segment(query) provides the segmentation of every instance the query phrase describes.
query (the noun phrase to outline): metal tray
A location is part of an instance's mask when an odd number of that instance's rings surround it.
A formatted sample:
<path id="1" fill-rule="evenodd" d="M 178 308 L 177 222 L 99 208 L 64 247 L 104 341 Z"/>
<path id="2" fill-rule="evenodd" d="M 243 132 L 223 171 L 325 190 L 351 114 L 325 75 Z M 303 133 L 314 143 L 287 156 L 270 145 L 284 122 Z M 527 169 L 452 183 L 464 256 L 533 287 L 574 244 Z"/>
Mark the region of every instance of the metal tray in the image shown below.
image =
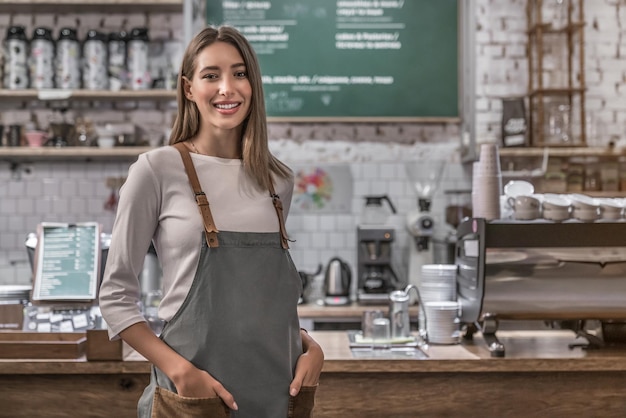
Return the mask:
<path id="1" fill-rule="evenodd" d="M 418 352 L 425 358 L 429 358 L 423 348 L 427 344 L 418 336 L 414 336 L 408 340 L 386 340 L 367 342 L 360 342 L 358 336 L 362 336 L 362 331 L 349 330 L 347 333 L 349 340 L 349 346 L 353 352 L 360 352 L 364 351 L 369 352 L 379 351 L 394 352 Z"/>

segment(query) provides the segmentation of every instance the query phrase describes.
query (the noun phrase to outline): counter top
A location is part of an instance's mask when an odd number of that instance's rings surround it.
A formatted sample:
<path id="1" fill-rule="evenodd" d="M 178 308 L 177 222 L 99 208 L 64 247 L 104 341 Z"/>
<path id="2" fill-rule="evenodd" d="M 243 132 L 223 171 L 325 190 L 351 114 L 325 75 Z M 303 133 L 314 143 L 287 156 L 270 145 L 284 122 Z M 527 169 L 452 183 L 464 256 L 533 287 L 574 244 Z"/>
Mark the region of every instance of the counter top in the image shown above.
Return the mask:
<path id="1" fill-rule="evenodd" d="M 345 418 L 348 409 L 351 417 L 374 417 L 391 416 L 399 418 L 458 416 L 471 417 L 580 417 L 595 416 L 623 418 L 626 407 L 626 391 L 623 384 L 626 373 L 626 347 L 593 350 L 577 347 L 570 349 L 567 345 L 586 342 L 575 338 L 573 332 L 564 330 L 516 331 L 498 331 L 498 337 L 506 349 L 506 358 L 492 358 L 480 334 L 474 335 L 474 340 L 455 345 L 432 345 L 423 348 L 428 357 L 399 352 L 391 354 L 382 350 L 351 352 L 346 331 L 314 331 L 310 333 L 322 346 L 325 352 L 325 361 L 316 395 L 315 417 Z M 102 418 L 135 416 L 137 401 L 149 380 L 150 365 L 131 351 L 126 351 L 126 361 L 46 360 L 0 360 L 0 386 L 4 390 L 0 417 L 15 418 L 41 416 L 41 411 L 46 411 L 46 416 L 65 418 L 80 416 Z"/>
<path id="2" fill-rule="evenodd" d="M 361 318 L 364 312 L 370 310 L 380 310 L 387 314 L 389 309 L 389 305 L 361 305 L 356 303 L 352 303 L 348 305 L 331 306 L 329 305 L 319 305 L 311 303 L 298 305 L 298 313 L 301 318 L 335 318 L 339 319 L 344 318 Z M 416 304 L 409 308 L 409 312 L 412 317 L 418 317 L 419 308 Z"/>
<path id="3" fill-rule="evenodd" d="M 423 347 L 423 352 L 429 357 L 425 358 L 417 353 L 379 350 L 352 352 L 347 333 L 342 331 L 311 331 L 311 336 L 319 342 L 325 353 L 324 372 L 376 373 L 411 372 L 427 373 L 448 372 L 476 372 L 497 371 L 501 372 L 536 371 L 626 371 L 626 347 L 597 349 L 569 348 L 568 344 L 582 344 L 584 340 L 576 339 L 572 331 L 556 330 L 542 331 L 500 331 L 497 335 L 506 348 L 506 358 L 492 358 L 481 336 L 477 333 L 473 340 L 454 345 L 431 345 Z M 71 360 L 52 360 L 20 359 L 0 360 L 0 374 L 75 374 L 96 373 L 100 374 L 149 373 L 149 365 L 142 357 L 126 346 L 124 350 L 125 361 L 88 361 L 83 357 Z"/>

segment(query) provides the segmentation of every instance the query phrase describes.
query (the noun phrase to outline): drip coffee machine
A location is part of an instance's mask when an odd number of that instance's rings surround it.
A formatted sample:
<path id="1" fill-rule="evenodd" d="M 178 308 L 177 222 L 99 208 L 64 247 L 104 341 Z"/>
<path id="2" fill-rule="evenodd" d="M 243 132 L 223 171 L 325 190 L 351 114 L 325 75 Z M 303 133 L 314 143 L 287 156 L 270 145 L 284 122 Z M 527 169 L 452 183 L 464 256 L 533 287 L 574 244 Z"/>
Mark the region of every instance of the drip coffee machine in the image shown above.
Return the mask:
<path id="1" fill-rule="evenodd" d="M 395 229 L 386 223 L 389 213 L 381 204 L 386 200 L 392 213 L 396 213 L 395 208 L 386 194 L 385 196 L 365 196 L 366 204 L 360 224 L 357 229 L 357 238 L 358 258 L 357 271 L 358 277 L 357 302 L 361 304 L 374 304 L 379 305 L 388 303 L 389 292 L 396 289 L 401 285 L 392 265 L 392 246 L 395 236 Z"/>
<path id="2" fill-rule="evenodd" d="M 433 197 L 438 188 L 445 166 L 445 160 L 432 160 L 406 163 L 405 168 L 409 181 L 413 184 L 417 197 L 418 208 L 407 213 L 407 229 L 412 238 L 410 238 L 408 284 L 418 285 L 422 265 L 433 263 L 433 253 L 431 241 L 434 234 L 435 220 L 431 211 L 431 206 Z"/>

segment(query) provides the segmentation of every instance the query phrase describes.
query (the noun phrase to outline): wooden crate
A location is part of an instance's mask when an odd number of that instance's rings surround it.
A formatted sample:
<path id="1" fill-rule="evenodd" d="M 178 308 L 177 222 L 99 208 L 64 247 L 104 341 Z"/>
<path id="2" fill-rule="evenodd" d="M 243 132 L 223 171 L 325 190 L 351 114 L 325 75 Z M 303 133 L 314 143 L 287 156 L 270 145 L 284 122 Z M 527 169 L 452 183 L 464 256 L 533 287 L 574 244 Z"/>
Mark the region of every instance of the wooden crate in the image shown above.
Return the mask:
<path id="1" fill-rule="evenodd" d="M 87 339 L 85 333 L 59 333 L 8 331 L 0 332 L 0 358 L 21 359 L 75 359 L 84 355 L 86 343 Z"/>
<path id="2" fill-rule="evenodd" d="M 87 347 L 86 355 L 88 361 L 123 361 L 123 346 L 121 338 L 112 342 L 109 339 L 107 330 L 87 330 Z"/>

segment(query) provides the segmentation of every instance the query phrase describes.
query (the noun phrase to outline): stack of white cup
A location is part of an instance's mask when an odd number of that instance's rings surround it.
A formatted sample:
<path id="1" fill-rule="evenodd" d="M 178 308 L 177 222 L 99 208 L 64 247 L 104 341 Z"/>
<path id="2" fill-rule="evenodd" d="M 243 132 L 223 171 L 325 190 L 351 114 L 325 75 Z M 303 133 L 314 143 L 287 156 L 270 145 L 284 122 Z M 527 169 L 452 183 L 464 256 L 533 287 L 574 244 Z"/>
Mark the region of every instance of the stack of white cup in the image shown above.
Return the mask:
<path id="1" fill-rule="evenodd" d="M 472 196 L 472 203 L 473 217 L 478 218 L 483 218 L 487 220 L 500 219 L 500 198 L 502 187 L 502 180 L 498 147 L 496 144 L 482 144 L 480 150 L 479 161 L 473 163 Z"/>

